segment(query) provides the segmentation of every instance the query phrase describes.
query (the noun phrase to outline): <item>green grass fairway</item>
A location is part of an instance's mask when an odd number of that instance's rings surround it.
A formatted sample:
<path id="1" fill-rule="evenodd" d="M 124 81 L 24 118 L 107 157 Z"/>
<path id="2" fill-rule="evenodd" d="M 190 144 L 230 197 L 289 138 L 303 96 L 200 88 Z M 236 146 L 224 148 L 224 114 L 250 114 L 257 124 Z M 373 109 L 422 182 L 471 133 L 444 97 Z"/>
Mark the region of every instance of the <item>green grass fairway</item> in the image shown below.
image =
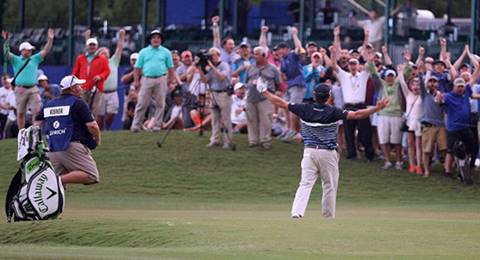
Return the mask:
<path id="1" fill-rule="evenodd" d="M 480 253 L 480 185 L 467 187 L 441 176 L 441 166 L 436 166 L 432 177 L 424 178 L 410 175 L 406 172 L 380 170 L 380 163 L 353 162 L 342 159 L 336 219 L 327 221 L 320 216 L 321 186 L 317 185 L 314 189 L 306 216 L 300 220 L 290 219 L 290 209 L 300 176 L 301 145 L 275 142 L 272 151 L 246 148 L 246 136 L 236 136 L 237 152 L 204 148 L 209 139 L 192 133 L 172 132 L 160 150 L 155 143 L 163 134 L 117 132 L 104 134 L 103 143 L 94 153 L 101 175 L 101 183 L 93 186 L 68 186 L 65 211 L 58 220 L 5 224 L 4 213 L 0 219 L 0 259 L 324 259 L 479 259 Z M 0 198 L 3 202 L 9 181 L 17 169 L 15 141 L 0 141 Z M 477 173 L 474 180 L 480 183 Z"/>

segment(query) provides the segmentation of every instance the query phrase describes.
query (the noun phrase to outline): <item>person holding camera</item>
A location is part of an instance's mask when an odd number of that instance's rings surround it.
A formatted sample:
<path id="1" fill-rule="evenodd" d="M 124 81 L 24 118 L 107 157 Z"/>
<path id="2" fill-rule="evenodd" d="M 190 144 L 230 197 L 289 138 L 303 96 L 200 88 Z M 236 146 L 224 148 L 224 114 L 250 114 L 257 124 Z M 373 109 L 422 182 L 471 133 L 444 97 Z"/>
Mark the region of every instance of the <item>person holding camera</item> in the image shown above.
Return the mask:
<path id="1" fill-rule="evenodd" d="M 231 76 L 230 67 L 227 63 L 221 61 L 221 51 L 215 47 L 211 47 L 208 53 L 210 57 L 207 61 L 208 65 L 205 69 L 199 68 L 200 77 L 203 82 L 209 85 L 212 97 L 212 111 L 213 115 L 212 120 L 212 134 L 210 139 L 210 143 L 206 147 L 215 147 L 220 145 L 219 141 L 222 130 L 227 131 L 224 135 L 224 142 L 223 149 L 233 149 L 234 146 L 232 140 L 231 107 L 232 100 L 229 95 L 230 81 Z"/>
<path id="2" fill-rule="evenodd" d="M 246 75 L 246 81 L 249 88 L 247 99 L 247 107 L 248 133 L 249 147 L 253 147 L 260 146 L 265 149 L 271 149 L 271 140 L 272 120 L 274 109 L 272 103 L 259 93 L 256 87 L 258 84 L 265 83 L 270 91 L 274 92 L 279 89 L 281 81 L 281 75 L 279 70 L 273 65 L 269 63 L 267 55 L 268 51 L 266 47 L 259 46 L 254 48 L 254 54 L 255 64 L 248 68 Z"/>

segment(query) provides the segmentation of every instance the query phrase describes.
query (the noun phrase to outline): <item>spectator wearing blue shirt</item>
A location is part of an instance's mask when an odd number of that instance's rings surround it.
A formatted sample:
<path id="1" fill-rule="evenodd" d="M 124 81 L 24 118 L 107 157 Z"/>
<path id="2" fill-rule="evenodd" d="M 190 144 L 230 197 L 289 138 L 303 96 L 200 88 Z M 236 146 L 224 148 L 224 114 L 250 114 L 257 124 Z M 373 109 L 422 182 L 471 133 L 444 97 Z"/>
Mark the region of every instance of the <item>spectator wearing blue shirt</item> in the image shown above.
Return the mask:
<path id="1" fill-rule="evenodd" d="M 134 77 L 134 83 L 135 89 L 140 89 L 138 96 L 138 101 L 135 109 L 135 113 L 131 128 L 132 133 L 139 132 L 144 120 L 146 112 L 150 105 L 152 98 L 155 100 L 155 111 L 152 131 L 160 131 L 165 108 L 165 102 L 168 90 L 167 85 L 167 80 L 171 81 L 175 81 L 176 79 L 171 52 L 166 48 L 162 46 L 164 38 L 159 30 L 153 30 L 150 34 L 150 45 L 142 49 L 135 64 Z M 141 79 L 141 89 L 140 86 L 140 77 Z"/>
<path id="2" fill-rule="evenodd" d="M 252 56 L 251 53 L 251 49 L 250 45 L 246 42 L 242 42 L 239 47 L 240 49 L 241 57 L 234 62 L 231 67 L 232 67 L 232 77 L 239 77 L 239 82 L 244 83 L 245 85 L 246 81 L 247 71 L 250 66 L 255 65 L 255 60 Z"/>
<path id="3" fill-rule="evenodd" d="M 303 69 L 303 73 L 305 81 L 306 90 L 304 98 L 304 101 L 307 102 L 313 103 L 314 100 L 313 95 L 313 91 L 314 87 L 320 83 L 321 77 L 325 75 L 326 68 L 321 65 L 322 61 L 321 54 L 318 52 L 314 52 L 311 57 L 311 63 L 304 66 Z"/>
<path id="4" fill-rule="evenodd" d="M 454 145 L 457 141 L 461 141 L 466 145 L 467 153 L 471 158 L 474 153 L 473 148 L 474 139 L 473 134 L 470 128 L 471 126 L 471 120 L 470 115 L 471 111 L 470 102 L 470 98 L 480 99 L 480 94 L 473 94 L 470 85 L 466 83 L 463 78 L 458 78 L 454 80 L 454 87 L 452 91 L 446 94 L 437 94 L 436 98 L 436 102 L 440 103 L 446 106 L 448 115 L 447 120 L 447 155 L 445 165 L 445 177 L 452 177 L 451 171 L 453 160 L 453 149 Z M 475 73 L 478 74 L 478 67 Z"/>
<path id="5" fill-rule="evenodd" d="M 447 93 L 451 91 L 452 89 L 450 83 L 452 77 L 449 73 L 445 71 L 446 67 L 446 63 L 441 60 L 437 60 L 433 62 L 433 66 L 434 68 L 431 74 L 438 79 L 438 89 L 443 93 Z"/>
<path id="6" fill-rule="evenodd" d="M 298 37 L 298 29 L 294 27 L 291 30 L 292 39 L 295 45 L 295 51 L 290 51 L 287 43 L 280 43 L 277 47 L 278 51 L 282 57 L 281 67 L 281 71 L 285 76 L 288 84 L 288 88 L 285 99 L 290 102 L 299 104 L 303 102 L 306 90 L 305 85 L 305 80 L 303 74 L 302 58 L 301 54 L 305 52 Z M 287 118 L 287 123 L 290 129 L 282 136 L 282 140 L 287 141 L 296 136 L 300 129 L 300 125 L 298 117 L 294 113 L 290 112 Z"/>
<path id="7" fill-rule="evenodd" d="M 338 120 L 355 119 L 366 118 L 373 113 L 379 111 L 384 108 L 389 103 L 386 99 L 379 101 L 376 106 L 354 111 L 343 110 L 330 105 L 331 87 L 326 84 L 319 84 L 314 91 L 315 104 L 299 104 L 289 103 L 269 92 L 265 84 L 257 85 L 258 91 L 264 95 L 267 99 L 280 108 L 287 109 L 297 115 L 301 120 L 302 135 L 304 138 L 304 148 L 303 157 L 301 165 L 302 169 L 301 181 L 294 200 L 291 213 L 293 218 L 300 218 L 304 216 L 312 188 L 318 177 L 321 179 L 323 192 L 322 201 L 322 216 L 326 218 L 335 218 L 336 196 L 338 186 L 339 174 L 338 161 L 339 163 L 339 156 L 336 150 L 337 146 L 337 142 Z"/>
<path id="8" fill-rule="evenodd" d="M 41 74 L 38 78 L 38 85 L 42 102 L 42 104 L 46 104 L 48 101 L 58 97 L 61 95 L 61 91 L 58 85 L 50 85 L 49 82 L 48 78 L 45 74 Z"/>

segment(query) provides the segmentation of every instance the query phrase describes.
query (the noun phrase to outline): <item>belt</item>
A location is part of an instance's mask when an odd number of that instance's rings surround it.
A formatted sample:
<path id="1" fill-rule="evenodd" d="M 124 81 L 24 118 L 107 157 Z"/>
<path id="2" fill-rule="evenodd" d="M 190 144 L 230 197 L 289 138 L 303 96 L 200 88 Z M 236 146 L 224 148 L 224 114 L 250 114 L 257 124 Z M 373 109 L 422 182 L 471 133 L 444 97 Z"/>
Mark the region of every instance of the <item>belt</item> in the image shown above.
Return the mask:
<path id="1" fill-rule="evenodd" d="M 361 109 L 366 107 L 365 103 L 345 103 L 344 105 L 344 109 L 352 108 L 357 109 Z"/>
<path id="2" fill-rule="evenodd" d="M 113 93 L 118 91 L 116 90 L 107 90 L 109 91 L 104 91 L 104 93 L 108 94 L 109 93 Z"/>
<path id="3" fill-rule="evenodd" d="M 427 128 L 431 127 L 435 127 L 436 126 L 432 124 L 427 122 L 422 122 L 421 124 L 422 126 Z"/>
<path id="4" fill-rule="evenodd" d="M 214 90 L 213 89 L 210 91 L 217 93 L 221 93 L 229 91 L 227 90 Z"/>
<path id="5" fill-rule="evenodd" d="M 167 74 L 163 74 L 159 76 L 149 76 L 143 75 L 143 77 L 148 78 L 152 78 L 153 79 L 162 77 L 166 75 Z"/>
<path id="6" fill-rule="evenodd" d="M 335 148 L 328 147 L 324 145 L 304 145 L 304 148 L 320 149 L 323 150 L 335 150 Z"/>

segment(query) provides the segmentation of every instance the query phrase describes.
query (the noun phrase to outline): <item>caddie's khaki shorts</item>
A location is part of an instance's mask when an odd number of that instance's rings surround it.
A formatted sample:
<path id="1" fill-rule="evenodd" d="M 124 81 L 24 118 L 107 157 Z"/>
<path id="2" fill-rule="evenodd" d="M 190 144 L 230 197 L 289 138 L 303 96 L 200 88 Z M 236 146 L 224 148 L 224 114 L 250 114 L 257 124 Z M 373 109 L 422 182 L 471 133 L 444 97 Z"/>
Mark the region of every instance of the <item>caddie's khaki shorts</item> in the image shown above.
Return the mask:
<path id="1" fill-rule="evenodd" d="M 71 142 L 67 150 L 63 151 L 55 152 L 50 152 L 46 154 L 50 159 L 57 175 L 62 175 L 76 170 L 85 172 L 92 177 L 92 183 L 96 183 L 100 181 L 99 174 L 96 164 L 92 156 L 90 149 L 84 145 L 78 142 Z"/>

